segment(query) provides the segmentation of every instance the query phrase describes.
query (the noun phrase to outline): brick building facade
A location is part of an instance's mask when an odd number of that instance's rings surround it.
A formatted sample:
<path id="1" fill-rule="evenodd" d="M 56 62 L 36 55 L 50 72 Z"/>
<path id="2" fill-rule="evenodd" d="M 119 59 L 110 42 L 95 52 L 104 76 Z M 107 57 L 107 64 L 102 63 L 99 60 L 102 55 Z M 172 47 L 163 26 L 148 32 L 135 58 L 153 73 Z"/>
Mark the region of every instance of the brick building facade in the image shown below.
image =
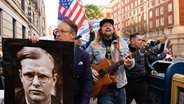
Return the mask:
<path id="1" fill-rule="evenodd" d="M 184 56 L 184 27 L 184 3 L 180 0 L 110 0 L 111 12 L 111 16 L 115 21 L 115 26 L 119 33 L 123 35 L 124 37 L 128 37 L 131 33 L 136 32 L 140 32 L 144 35 L 145 39 L 155 39 L 155 40 L 163 38 L 163 34 L 167 35 L 169 39 L 169 47 L 173 53 L 174 56 L 179 55 Z"/>
<path id="2" fill-rule="evenodd" d="M 44 0 L 0 0 L 0 41 L 3 37 L 10 38 L 27 38 L 28 35 L 45 35 L 46 31 L 45 11 L 45 7 Z M 0 50 L 1 52 L 1 48 Z"/>

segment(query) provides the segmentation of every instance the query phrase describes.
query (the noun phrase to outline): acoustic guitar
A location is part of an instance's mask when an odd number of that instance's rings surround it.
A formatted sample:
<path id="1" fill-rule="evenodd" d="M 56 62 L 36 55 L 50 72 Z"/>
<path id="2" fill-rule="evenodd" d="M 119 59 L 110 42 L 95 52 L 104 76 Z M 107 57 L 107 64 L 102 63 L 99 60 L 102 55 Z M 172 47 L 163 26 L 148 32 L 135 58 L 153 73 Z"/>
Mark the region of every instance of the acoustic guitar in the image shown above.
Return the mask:
<path id="1" fill-rule="evenodd" d="M 117 80 L 116 82 L 115 74 L 116 68 L 117 70 L 119 66 L 124 64 L 123 60 L 119 60 L 118 62 L 114 63 L 110 60 L 106 59 L 102 59 L 99 64 L 92 64 L 91 67 L 97 71 L 99 75 L 97 78 L 98 78 L 98 81 L 95 82 L 93 89 L 92 96 L 95 97 L 99 95 L 103 95 L 106 90 L 108 85 L 112 84 L 116 84 Z M 129 56 L 130 58 L 134 58 L 137 54 L 146 54 L 153 51 L 157 49 L 156 46 L 161 42 L 157 41 L 151 44 L 147 44 L 144 48 L 142 48 L 135 52 L 130 54 Z"/>

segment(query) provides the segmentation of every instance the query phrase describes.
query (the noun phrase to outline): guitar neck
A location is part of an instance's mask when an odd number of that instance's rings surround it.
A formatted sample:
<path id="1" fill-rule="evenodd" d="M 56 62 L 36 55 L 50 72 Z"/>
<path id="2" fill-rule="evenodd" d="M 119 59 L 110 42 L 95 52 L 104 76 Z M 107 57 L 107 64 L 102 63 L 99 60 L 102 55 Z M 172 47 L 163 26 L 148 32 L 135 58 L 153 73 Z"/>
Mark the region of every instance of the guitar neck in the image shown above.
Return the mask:
<path id="1" fill-rule="evenodd" d="M 105 69 L 105 73 L 109 73 L 109 72 L 118 68 L 119 66 L 124 64 L 123 60 L 119 60 L 119 61 L 115 63 L 109 67 Z"/>
<path id="2" fill-rule="evenodd" d="M 104 73 L 109 73 L 109 72 L 118 68 L 119 66 L 124 64 L 124 61 L 122 59 L 120 60 L 109 67 L 104 70 L 106 72 Z M 133 52 L 135 53 L 132 53 L 127 57 L 132 58 L 134 58 L 139 52 L 139 54 L 144 53 L 142 52 L 146 50 L 142 49 L 138 49 L 140 50 Z"/>
<path id="3" fill-rule="evenodd" d="M 132 58 L 133 58 L 138 54 L 142 55 L 147 54 L 152 51 L 153 51 L 157 49 L 156 46 L 160 43 L 158 42 L 157 42 L 153 45 L 151 45 L 149 44 L 143 48 L 140 49 L 132 53 L 127 57 Z M 124 64 L 123 60 L 122 59 L 120 60 L 107 68 L 103 70 L 105 73 L 109 73 L 109 72 L 118 68 L 119 66 Z"/>

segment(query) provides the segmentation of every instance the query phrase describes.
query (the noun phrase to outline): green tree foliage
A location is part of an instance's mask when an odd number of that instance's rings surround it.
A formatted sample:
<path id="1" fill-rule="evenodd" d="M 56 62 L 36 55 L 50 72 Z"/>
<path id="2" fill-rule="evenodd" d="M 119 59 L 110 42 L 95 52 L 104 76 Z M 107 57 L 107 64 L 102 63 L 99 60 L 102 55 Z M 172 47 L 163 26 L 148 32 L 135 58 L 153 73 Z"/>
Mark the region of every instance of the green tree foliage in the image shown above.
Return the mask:
<path id="1" fill-rule="evenodd" d="M 104 17 L 102 13 L 100 12 L 100 8 L 97 6 L 93 4 L 88 4 L 90 5 L 85 5 L 86 13 L 87 16 L 89 20 L 98 19 L 102 18 L 103 17 Z"/>

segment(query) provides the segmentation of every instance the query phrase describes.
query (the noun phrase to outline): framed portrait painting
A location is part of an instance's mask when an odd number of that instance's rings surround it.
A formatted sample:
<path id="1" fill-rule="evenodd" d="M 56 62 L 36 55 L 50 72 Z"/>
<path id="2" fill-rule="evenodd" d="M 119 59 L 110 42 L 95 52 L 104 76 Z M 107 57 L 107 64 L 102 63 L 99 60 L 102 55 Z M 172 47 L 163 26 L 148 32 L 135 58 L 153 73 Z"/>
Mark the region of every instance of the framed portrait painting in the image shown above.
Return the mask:
<path id="1" fill-rule="evenodd" d="M 18 104 L 35 103 L 39 104 L 43 103 L 54 104 L 72 104 L 73 93 L 72 92 L 73 65 L 74 43 L 72 42 L 53 41 L 49 40 L 41 40 L 36 43 L 32 43 L 30 40 L 24 39 L 15 39 L 3 38 L 3 66 L 5 77 L 5 95 L 4 100 L 5 104 Z"/>

